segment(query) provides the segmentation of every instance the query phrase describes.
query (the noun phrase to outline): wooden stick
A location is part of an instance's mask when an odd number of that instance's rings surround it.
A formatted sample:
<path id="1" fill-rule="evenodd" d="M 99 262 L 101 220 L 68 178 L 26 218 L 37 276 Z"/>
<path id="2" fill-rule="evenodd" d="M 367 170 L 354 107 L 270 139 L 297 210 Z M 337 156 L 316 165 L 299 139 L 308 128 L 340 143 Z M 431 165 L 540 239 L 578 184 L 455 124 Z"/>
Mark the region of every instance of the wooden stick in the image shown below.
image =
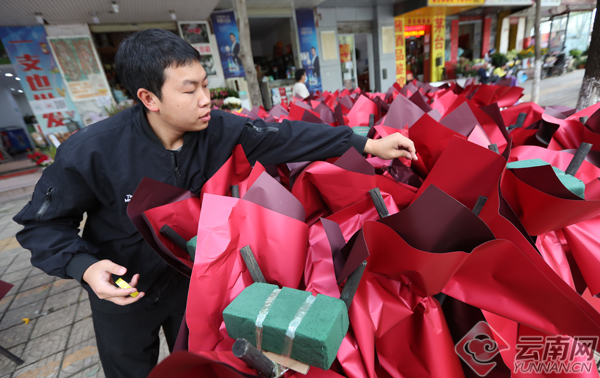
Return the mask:
<path id="1" fill-rule="evenodd" d="M 522 112 L 523 113 L 519 113 L 517 120 L 515 124 L 516 127 L 518 128 L 522 127 L 524 123 L 527 116 L 527 114 Z"/>
<path id="2" fill-rule="evenodd" d="M 473 213 L 478 216 L 481 211 L 487 200 L 487 197 L 481 196 L 480 195 L 473 209 Z"/>
<path id="3" fill-rule="evenodd" d="M 266 377 L 272 378 L 277 376 L 279 369 L 277 365 L 269 359 L 259 350 L 244 338 L 240 339 L 237 339 L 232 348 L 233 355 L 240 359 L 262 375 Z"/>
<path id="4" fill-rule="evenodd" d="M 187 253 L 187 241 L 180 235 L 169 226 L 165 225 L 161 227 L 160 231 L 161 235 L 165 236 L 167 238 L 180 248 Z"/>
<path id="5" fill-rule="evenodd" d="M 24 363 L 24 361 L 9 351 L 4 348 L 0 346 L 0 353 L 8 358 L 14 362 L 18 365 L 20 365 Z"/>
<path id="6" fill-rule="evenodd" d="M 592 144 L 586 143 L 581 143 L 581 144 L 570 163 L 565 172 L 566 174 L 573 175 L 576 173 L 582 164 L 590 150 L 591 150 Z"/>
<path id="7" fill-rule="evenodd" d="M 494 144 L 490 144 L 487 148 L 494 152 L 499 154 L 499 151 L 498 146 L 495 142 Z"/>
<path id="8" fill-rule="evenodd" d="M 371 129 L 374 125 L 375 121 L 374 120 L 375 116 L 374 114 L 370 114 L 369 117 L 369 129 Z"/>
<path id="9" fill-rule="evenodd" d="M 240 198 L 239 190 L 239 186 L 237 185 L 232 185 L 231 188 L 231 197 L 236 198 Z"/>
<path id="10" fill-rule="evenodd" d="M 254 282 L 267 283 L 262 273 L 253 253 L 249 245 L 248 245 L 240 249 L 241 254 Z"/>
<path id="11" fill-rule="evenodd" d="M 351 273 L 347 279 L 341 294 L 340 299 L 345 302 L 348 310 L 352 304 L 353 298 L 356 292 L 359 285 L 367 264 L 366 260 L 364 260 L 355 271 Z"/>
<path id="12" fill-rule="evenodd" d="M 369 193 L 375 206 L 380 217 L 381 219 L 390 215 L 384 201 L 380 191 L 379 188 L 376 188 L 369 190 Z"/>
<path id="13" fill-rule="evenodd" d="M 588 117 L 586 116 L 581 116 L 583 117 L 579 117 L 580 122 L 585 125 L 588 119 Z"/>

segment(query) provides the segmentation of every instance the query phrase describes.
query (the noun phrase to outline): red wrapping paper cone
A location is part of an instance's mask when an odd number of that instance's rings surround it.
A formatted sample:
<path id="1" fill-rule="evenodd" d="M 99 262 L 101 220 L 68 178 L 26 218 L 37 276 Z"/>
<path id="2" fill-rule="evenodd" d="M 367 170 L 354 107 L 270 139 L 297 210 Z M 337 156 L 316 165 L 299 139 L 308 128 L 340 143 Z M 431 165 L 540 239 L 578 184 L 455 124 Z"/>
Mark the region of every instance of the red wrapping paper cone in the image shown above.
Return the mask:
<path id="1" fill-rule="evenodd" d="M 505 159 L 492 151 L 459 138 L 452 138 L 441 155 L 436 164 L 419 189 L 416 198 L 424 192 L 429 185 L 435 185 L 471 210 L 480 196 L 488 197 L 495 188 L 506 163 Z"/>
<path id="2" fill-rule="evenodd" d="M 459 96 L 455 94 L 455 93 L 451 91 L 447 91 L 435 99 L 431 106 L 434 109 L 438 110 L 443 117 L 448 111 L 452 105 L 457 100 Z M 438 96 L 437 94 L 442 92 L 443 91 L 436 92 L 436 96 Z"/>
<path id="3" fill-rule="evenodd" d="M 527 115 L 524 122 L 522 126 L 524 128 L 540 120 L 543 113 L 545 110 L 538 105 L 532 102 L 527 102 L 521 104 L 510 107 L 502 111 L 502 116 L 504 120 L 505 125 L 508 127 L 515 124 L 520 113 L 526 113 Z"/>
<path id="4" fill-rule="evenodd" d="M 536 246 L 544 260 L 550 267 L 561 279 L 576 291 L 576 287 L 572 272 L 572 268 L 566 254 L 571 252 L 564 250 L 569 247 L 567 246 L 561 231 L 559 230 L 539 235 L 536 240 Z M 563 243 L 557 234 L 561 234 Z"/>
<path id="5" fill-rule="evenodd" d="M 355 103 L 350 111 L 347 116 L 350 123 L 348 124 L 351 126 L 368 126 L 369 124 L 370 115 L 373 114 L 375 115 L 375 120 L 379 120 L 377 105 L 367 97 L 361 95 Z"/>
<path id="6" fill-rule="evenodd" d="M 466 139 L 465 137 L 454 131 L 440 124 L 428 116 L 424 116 L 416 122 L 410 130 L 410 138 L 414 143 L 419 159 L 413 163 L 413 168 L 423 176 L 428 175 L 451 140 L 455 137 Z"/>
<path id="7" fill-rule="evenodd" d="M 600 196 L 586 196 L 586 200 L 572 200 L 555 197 L 545 193 L 523 182 L 512 171 L 507 170 L 504 176 L 502 184 L 502 193 L 519 218 L 524 227 L 530 235 L 538 235 L 565 227 L 591 218 L 600 213 Z"/>
<path id="8" fill-rule="evenodd" d="M 195 378 L 199 377 L 208 378 L 243 378 L 256 377 L 259 375 L 255 371 L 247 367 L 245 363 L 235 357 L 232 352 L 206 353 L 195 354 L 183 351 L 178 352 L 174 352 L 153 369 L 147 378 Z"/>
<path id="9" fill-rule="evenodd" d="M 562 151 L 555 151 L 536 146 L 519 146 L 513 148 L 509 158 L 509 162 L 533 159 L 540 159 L 560 169 L 564 172 L 568 167 L 574 155 L 570 153 Z M 586 183 L 600 177 L 600 168 L 587 161 L 584 161 L 574 176 Z"/>
<path id="10" fill-rule="evenodd" d="M 382 193 L 390 194 L 399 208 L 406 206 L 413 196 L 415 189 L 410 186 L 396 182 L 391 179 L 378 175 L 352 172 L 325 162 L 315 162 L 306 169 L 298 178 L 293 187 L 292 192 L 301 202 L 306 210 L 307 224 L 312 225 L 320 218 L 339 211 L 355 203 L 369 198 L 368 190 L 378 187 Z"/>
<path id="11" fill-rule="evenodd" d="M 597 273 L 600 268 L 600 241 L 598 237 L 598 233 L 600 229 L 600 215 L 595 218 L 566 227 L 562 231 L 570 249 L 572 255 L 592 295 L 597 296 L 600 292 L 600 278 Z"/>
<path id="12" fill-rule="evenodd" d="M 222 311 L 244 288 L 253 283 L 238 250 L 250 244 L 267 282 L 283 286 L 298 288 L 306 259 L 307 227 L 304 223 L 247 201 L 218 196 L 206 195 L 204 201 L 199 223 L 196 256 L 191 280 L 187 312 L 187 320 L 190 331 L 189 347 L 191 352 L 218 350 L 216 351 L 230 350 L 234 340 L 228 337 L 223 325 Z"/>

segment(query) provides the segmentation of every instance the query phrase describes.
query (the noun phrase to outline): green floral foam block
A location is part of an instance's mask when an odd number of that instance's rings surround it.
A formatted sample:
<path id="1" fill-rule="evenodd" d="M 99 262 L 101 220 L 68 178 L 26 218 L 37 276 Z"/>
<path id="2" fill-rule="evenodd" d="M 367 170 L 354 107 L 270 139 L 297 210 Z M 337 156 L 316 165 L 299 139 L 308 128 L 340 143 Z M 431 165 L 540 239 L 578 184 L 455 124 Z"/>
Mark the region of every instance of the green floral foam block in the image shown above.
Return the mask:
<path id="1" fill-rule="evenodd" d="M 306 309 L 307 298 L 313 295 L 309 292 L 284 287 L 273 299 L 275 289 L 279 288 L 275 285 L 255 283 L 243 291 L 222 313 L 229 336 L 235 339 L 244 338 L 257 347 L 257 329 L 256 325 L 259 314 L 266 306 L 267 299 L 271 296 L 272 302 L 264 318 L 262 329 L 262 340 L 260 349 L 278 354 L 283 354 L 286 341 L 286 333 L 292 321 L 296 318 L 296 324 L 298 310 L 302 308 Z M 335 359 L 337 352 L 348 330 L 349 322 L 346 305 L 339 299 L 318 294 L 310 305 L 295 332 L 291 350 L 291 358 L 312 366 L 328 370 Z"/>

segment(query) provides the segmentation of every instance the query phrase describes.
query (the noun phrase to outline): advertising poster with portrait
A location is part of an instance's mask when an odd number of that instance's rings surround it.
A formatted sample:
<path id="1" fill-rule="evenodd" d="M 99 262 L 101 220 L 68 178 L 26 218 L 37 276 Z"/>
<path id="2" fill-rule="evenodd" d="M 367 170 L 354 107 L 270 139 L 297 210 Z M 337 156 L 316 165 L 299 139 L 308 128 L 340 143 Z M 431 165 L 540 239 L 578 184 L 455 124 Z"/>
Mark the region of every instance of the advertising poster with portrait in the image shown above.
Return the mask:
<path id="1" fill-rule="evenodd" d="M 215 53 L 211 44 L 210 32 L 210 28 L 207 22 L 199 21 L 197 22 L 178 22 L 180 36 L 200 53 L 200 62 L 209 77 L 217 74 L 216 60 L 213 54 Z"/>
<path id="2" fill-rule="evenodd" d="M 236 77 L 244 77 L 245 74 L 241 60 L 239 57 L 240 49 L 239 34 L 234 12 L 232 11 L 225 11 L 221 12 L 214 12 L 211 16 L 214 32 L 216 37 L 224 75 L 226 79 Z"/>
<path id="3" fill-rule="evenodd" d="M 314 19 L 313 9 L 296 9 L 296 15 L 301 54 L 301 58 L 302 64 L 307 76 L 306 85 L 311 94 L 317 90 L 322 91 L 321 77 L 320 72 L 320 59 L 319 55 L 317 34 Z"/>
<path id="4" fill-rule="evenodd" d="M 55 37 L 47 37 L 55 59 L 58 63 L 58 66 L 66 82 L 69 93 L 75 102 L 88 100 L 103 97 L 111 96 L 108 83 L 101 67 L 99 59 L 92 44 L 91 38 L 86 35 L 81 36 Z"/>
<path id="5" fill-rule="evenodd" d="M 67 91 L 61 74 L 57 68 L 57 64 L 48 45 L 46 32 L 43 25 L 31 27 L 0 27 L 0 39 L 20 81 L 23 90 L 37 120 L 39 132 L 45 134 L 57 132 L 61 133 L 69 131 L 66 124 L 70 119 L 81 124 L 81 119 Z"/>

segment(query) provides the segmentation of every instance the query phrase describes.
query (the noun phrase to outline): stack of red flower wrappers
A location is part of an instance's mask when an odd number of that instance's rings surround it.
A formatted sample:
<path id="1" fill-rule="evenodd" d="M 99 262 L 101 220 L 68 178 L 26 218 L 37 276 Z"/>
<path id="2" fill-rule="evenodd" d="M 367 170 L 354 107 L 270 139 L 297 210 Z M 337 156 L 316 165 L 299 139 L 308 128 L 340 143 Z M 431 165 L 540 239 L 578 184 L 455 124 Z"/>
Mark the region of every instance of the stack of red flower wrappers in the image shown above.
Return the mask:
<path id="1" fill-rule="evenodd" d="M 462 88 L 454 84 L 437 88 L 415 81 L 401 88 L 394 86 L 387 93 L 327 92 L 285 105 L 276 105 L 269 113 L 262 109 L 244 110 L 243 116 L 277 122 L 286 119 L 339 125 L 368 126 L 373 113 L 375 122 L 368 135 L 376 139 L 399 131 L 414 141 L 419 160 L 386 161 L 361 155 L 354 150 L 328 162 L 296 163 L 264 168 L 259 162 L 251 168 L 239 146 L 226 164 L 207 183 L 199 195 L 147 179 L 141 183 L 129 205 L 130 216 L 148 243 L 172 266 L 191 277 L 186 319 L 179 342 L 194 355 L 175 353 L 156 368 L 152 376 L 249 376 L 257 373 L 230 353 L 234 341 L 226 332 L 222 312 L 241 291 L 253 282 L 238 250 L 249 244 L 268 283 L 339 297 L 346 278 L 366 258 L 367 266 L 349 311 L 350 327 L 330 371 L 310 368 L 308 377 L 511 377 L 528 377 L 522 345 L 523 340 L 557 341 L 567 347 L 570 363 L 587 363 L 599 345 L 587 345 L 585 337 L 596 342 L 600 334 L 600 282 L 600 115 L 599 104 L 579 112 L 560 106 L 542 108 L 534 103 L 515 104 L 522 95 L 522 88 L 493 85 L 472 85 Z M 585 200 L 568 191 L 548 166 L 528 168 L 526 173 L 506 168 L 508 162 L 539 158 L 564 171 L 583 141 L 593 146 L 575 176 L 585 183 Z M 158 232 L 166 223 L 187 240 L 198 235 L 195 261 Z M 390 215 L 381 219 L 368 192 L 378 187 Z M 599 376 L 595 368 L 588 372 L 567 375 L 541 373 L 533 376 Z M 230 186 L 238 184 L 241 199 L 231 197 Z M 496 144 L 499 153 L 487 147 Z M 302 376 L 290 371 L 285 376 Z"/>

